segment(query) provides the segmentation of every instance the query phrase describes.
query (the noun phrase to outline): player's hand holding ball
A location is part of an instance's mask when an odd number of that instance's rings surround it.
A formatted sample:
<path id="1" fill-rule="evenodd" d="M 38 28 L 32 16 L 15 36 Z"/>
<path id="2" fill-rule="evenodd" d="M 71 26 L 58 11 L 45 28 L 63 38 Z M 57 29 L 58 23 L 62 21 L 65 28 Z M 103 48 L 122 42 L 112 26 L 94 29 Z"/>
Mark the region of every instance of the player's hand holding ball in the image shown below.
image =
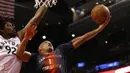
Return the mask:
<path id="1" fill-rule="evenodd" d="M 93 21 L 102 26 L 104 26 L 108 24 L 111 18 L 110 11 L 111 10 L 107 9 L 109 8 L 104 5 L 98 5 L 94 7 L 91 12 L 91 16 Z"/>

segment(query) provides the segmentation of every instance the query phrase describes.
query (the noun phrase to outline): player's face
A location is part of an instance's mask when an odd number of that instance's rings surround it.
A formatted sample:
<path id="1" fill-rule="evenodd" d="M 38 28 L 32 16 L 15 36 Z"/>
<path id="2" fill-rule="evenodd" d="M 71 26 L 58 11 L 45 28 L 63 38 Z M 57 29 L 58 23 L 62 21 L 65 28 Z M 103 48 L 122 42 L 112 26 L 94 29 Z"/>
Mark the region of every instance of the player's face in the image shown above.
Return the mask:
<path id="1" fill-rule="evenodd" d="M 41 52 L 52 52 L 53 51 L 53 47 L 50 41 L 44 41 L 42 44 L 41 48 Z"/>
<path id="2" fill-rule="evenodd" d="M 11 35 L 12 35 L 16 33 L 15 28 L 15 27 L 12 23 L 8 22 L 5 23 L 4 32 Z"/>

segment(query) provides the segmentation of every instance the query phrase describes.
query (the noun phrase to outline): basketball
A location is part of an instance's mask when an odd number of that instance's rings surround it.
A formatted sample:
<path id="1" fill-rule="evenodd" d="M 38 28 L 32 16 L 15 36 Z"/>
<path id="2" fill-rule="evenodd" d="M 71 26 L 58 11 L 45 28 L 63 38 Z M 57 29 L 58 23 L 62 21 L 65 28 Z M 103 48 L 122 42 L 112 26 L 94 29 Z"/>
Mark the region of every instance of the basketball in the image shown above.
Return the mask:
<path id="1" fill-rule="evenodd" d="M 98 5 L 96 6 L 92 9 L 91 14 L 92 20 L 98 24 L 100 24 L 104 23 L 108 15 L 109 17 L 110 13 L 110 12 L 108 8 L 104 5 Z"/>

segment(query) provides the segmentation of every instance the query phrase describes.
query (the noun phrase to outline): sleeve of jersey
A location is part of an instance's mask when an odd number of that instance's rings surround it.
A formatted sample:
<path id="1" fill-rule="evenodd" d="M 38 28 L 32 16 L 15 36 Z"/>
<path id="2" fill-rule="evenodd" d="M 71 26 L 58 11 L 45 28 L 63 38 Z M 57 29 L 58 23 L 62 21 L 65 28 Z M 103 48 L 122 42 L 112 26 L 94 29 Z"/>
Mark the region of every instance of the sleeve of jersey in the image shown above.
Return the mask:
<path id="1" fill-rule="evenodd" d="M 34 62 L 36 60 L 37 56 L 37 54 L 35 53 L 31 53 L 31 58 L 30 56 L 29 62 Z"/>
<path id="2" fill-rule="evenodd" d="M 70 42 L 63 44 L 59 45 L 56 49 L 58 49 L 64 54 L 66 54 L 74 49 L 74 47 L 71 41 Z"/>

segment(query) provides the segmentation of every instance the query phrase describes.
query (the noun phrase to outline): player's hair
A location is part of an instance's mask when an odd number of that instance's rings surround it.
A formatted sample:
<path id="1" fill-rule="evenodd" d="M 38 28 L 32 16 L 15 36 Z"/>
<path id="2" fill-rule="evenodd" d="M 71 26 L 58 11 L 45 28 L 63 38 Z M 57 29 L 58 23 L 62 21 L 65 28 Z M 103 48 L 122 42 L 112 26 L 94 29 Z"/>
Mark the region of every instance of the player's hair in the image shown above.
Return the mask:
<path id="1" fill-rule="evenodd" d="M 5 25 L 7 22 L 11 22 L 13 24 L 14 23 L 14 19 L 12 18 L 0 16 L 0 30 L 3 30 L 5 26 Z M 0 36 L 2 34 L 0 31 Z"/>
<path id="2" fill-rule="evenodd" d="M 4 20 L 0 20 L 0 29 L 4 29 L 5 21 Z"/>
<path id="3" fill-rule="evenodd" d="M 42 49 L 43 44 L 47 41 L 51 42 L 48 40 L 46 40 L 42 42 L 39 46 L 38 52 L 40 49 Z M 52 49 L 54 49 L 53 47 Z"/>
<path id="4" fill-rule="evenodd" d="M 11 22 L 13 24 L 14 23 L 14 19 L 13 18 L 5 17 L 0 16 L 0 28 L 1 30 L 5 28 L 4 27 L 6 23 L 7 22 Z"/>
<path id="5" fill-rule="evenodd" d="M 46 41 L 49 41 L 47 40 L 43 41 L 39 46 L 39 51 L 43 45 Z"/>

